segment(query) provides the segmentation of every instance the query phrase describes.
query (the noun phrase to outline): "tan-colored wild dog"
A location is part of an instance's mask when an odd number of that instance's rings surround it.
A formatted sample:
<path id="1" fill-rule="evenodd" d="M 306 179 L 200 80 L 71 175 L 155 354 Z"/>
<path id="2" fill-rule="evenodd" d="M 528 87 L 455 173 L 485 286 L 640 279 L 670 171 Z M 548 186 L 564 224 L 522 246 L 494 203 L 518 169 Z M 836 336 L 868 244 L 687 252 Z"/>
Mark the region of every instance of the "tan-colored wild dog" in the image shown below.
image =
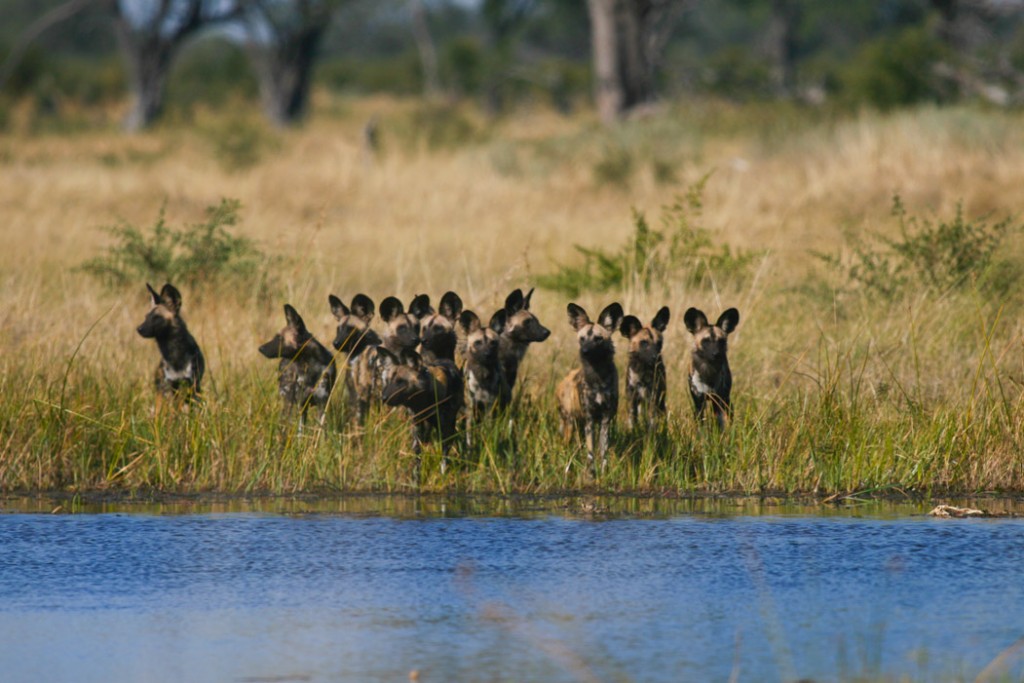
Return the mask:
<path id="1" fill-rule="evenodd" d="M 259 347 L 259 352 L 267 358 L 279 358 L 279 390 L 286 415 L 290 415 L 295 409 L 299 409 L 299 425 L 301 430 L 310 406 L 315 406 L 318 412 L 318 423 L 323 426 L 326 408 L 335 380 L 335 370 L 333 354 L 317 341 L 307 329 L 302 318 L 290 304 L 284 304 L 286 325 L 274 338 Z"/>
<path id="2" fill-rule="evenodd" d="M 524 296 L 517 288 L 506 297 L 504 309 L 497 314 L 497 318 L 492 320 L 492 324 L 501 327 L 499 352 L 506 380 L 510 389 L 514 389 L 518 376 L 519 367 L 531 343 L 545 341 L 550 335 L 550 330 L 543 326 L 535 315 L 529 309 L 533 288 Z"/>
<path id="3" fill-rule="evenodd" d="M 417 474 L 419 470 L 419 456 L 423 443 L 430 441 L 435 433 L 440 437 L 442 450 L 441 473 L 447 470 L 447 454 L 454 442 L 457 417 L 463 406 L 464 390 L 462 378 L 453 362 L 431 365 L 426 364 L 415 351 L 404 351 L 398 356 L 382 345 L 379 349 L 381 363 L 387 367 L 388 382 L 383 389 L 382 396 L 384 403 L 390 406 L 404 406 L 408 411 L 411 421 L 413 450 L 417 457 Z"/>
<path id="4" fill-rule="evenodd" d="M 338 321 L 337 332 L 332 346 L 340 353 L 345 354 L 346 385 L 349 406 L 359 426 L 364 426 L 371 402 L 378 400 L 380 391 L 377 365 L 378 359 L 377 347 L 381 345 L 383 339 L 369 326 L 375 314 L 375 303 L 363 293 L 354 296 L 350 306 L 346 306 L 339 298 L 332 294 L 328 298 L 332 313 Z"/>
<path id="5" fill-rule="evenodd" d="M 180 314 L 182 300 L 180 292 L 168 282 L 158 294 L 147 282 L 146 286 L 150 294 L 152 307 L 142 324 L 136 330 L 142 337 L 155 339 L 162 357 L 153 376 L 158 399 L 162 397 L 174 397 L 188 403 L 200 397 L 202 380 L 205 370 L 205 360 L 198 344 L 187 328 Z"/>
<path id="6" fill-rule="evenodd" d="M 423 294 L 417 301 L 424 302 L 426 306 L 410 305 L 410 311 L 419 318 L 419 334 L 421 345 L 420 353 L 425 362 L 432 363 L 442 360 L 455 362 L 455 354 L 458 341 L 455 326 L 463 309 L 463 302 L 455 292 L 449 291 L 442 296 L 436 313 L 429 305 L 429 299 Z"/>
<path id="7" fill-rule="evenodd" d="M 621 334 L 629 340 L 629 349 L 626 379 L 626 396 L 628 407 L 628 425 L 631 430 L 639 425 L 641 412 L 644 418 L 644 426 L 649 429 L 654 428 L 659 420 L 664 418 L 666 411 L 666 370 L 662 356 L 663 334 L 669 322 L 670 312 L 668 307 L 662 307 L 657 313 L 649 326 L 644 326 L 637 317 L 630 315 L 624 318 L 620 327 Z"/>
<path id="8" fill-rule="evenodd" d="M 574 430 L 578 433 L 582 430 L 585 440 L 589 467 L 596 473 L 595 450 L 601 461 L 601 470 L 606 469 L 610 427 L 615 420 L 618 404 L 618 374 L 614 360 L 613 332 L 619 328 L 623 317 L 623 309 L 619 303 L 610 304 L 600 314 L 597 322 L 592 322 L 584 309 L 571 302 L 567 308 L 570 326 L 576 331 L 581 366 L 572 370 L 557 386 L 556 391 L 564 437 L 570 438 Z M 565 467 L 568 473 L 572 461 Z"/>
<path id="9" fill-rule="evenodd" d="M 463 370 L 469 398 L 467 416 L 466 435 L 467 445 L 471 445 L 473 427 L 487 414 L 496 408 L 500 409 L 506 407 L 511 399 L 511 393 L 500 359 L 500 333 L 503 328 L 503 319 L 495 314 L 487 327 L 483 326 L 478 316 L 471 309 L 462 312 L 459 318 L 459 325 L 464 334 L 464 351 L 465 365 Z"/>
<path id="10" fill-rule="evenodd" d="M 722 313 L 714 325 L 710 325 L 706 316 L 702 311 L 691 307 L 684 313 L 684 324 L 693 337 L 689 378 L 689 386 L 697 417 L 706 417 L 706 409 L 708 402 L 720 428 L 724 427 L 731 414 L 730 396 L 732 385 L 732 377 L 727 356 L 729 334 L 737 328 L 740 318 L 738 309 L 730 308 Z"/>

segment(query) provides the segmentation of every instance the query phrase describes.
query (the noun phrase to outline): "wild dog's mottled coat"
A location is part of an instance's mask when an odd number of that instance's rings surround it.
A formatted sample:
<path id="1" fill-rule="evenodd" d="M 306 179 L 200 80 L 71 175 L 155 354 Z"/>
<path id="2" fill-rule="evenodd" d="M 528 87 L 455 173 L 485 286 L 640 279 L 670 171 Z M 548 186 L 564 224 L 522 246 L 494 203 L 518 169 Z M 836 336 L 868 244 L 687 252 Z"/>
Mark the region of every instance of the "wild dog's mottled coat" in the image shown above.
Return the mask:
<path id="1" fill-rule="evenodd" d="M 618 375 L 614 360 L 613 332 L 618 329 L 623 318 L 623 308 L 617 303 L 610 304 L 601 313 L 596 323 L 591 321 L 585 310 L 571 302 L 567 308 L 570 326 L 576 330 L 581 366 L 571 371 L 557 386 L 556 391 L 564 435 L 569 439 L 574 429 L 583 432 L 586 443 L 588 462 L 595 469 L 595 433 L 599 433 L 596 454 L 600 456 L 602 470 L 606 467 L 610 427 L 615 419 L 618 403 Z"/>
<path id="2" fill-rule="evenodd" d="M 722 313 L 716 323 L 712 326 L 703 312 L 695 308 L 689 308 L 684 315 L 684 324 L 693 336 L 689 382 L 690 391 L 698 418 L 705 416 L 706 405 L 710 403 L 719 427 L 723 427 L 731 414 L 730 396 L 732 385 L 732 377 L 727 357 L 728 335 L 738 327 L 740 317 L 737 309 L 731 308 Z"/>
<path id="3" fill-rule="evenodd" d="M 349 405 L 359 425 L 364 425 L 371 402 L 379 398 L 378 371 L 377 367 L 378 349 L 382 342 L 381 338 L 370 326 L 375 310 L 374 302 L 364 294 L 358 294 L 352 299 L 351 306 L 347 306 L 333 294 L 328 296 L 331 310 L 338 321 L 337 331 L 333 344 L 336 350 L 346 355 L 346 385 Z"/>
<path id="4" fill-rule="evenodd" d="M 198 344 L 189 331 L 180 314 L 182 299 L 179 291 L 169 283 L 165 284 L 159 295 L 147 282 L 146 286 L 151 296 L 152 307 L 137 331 L 142 337 L 155 339 L 162 357 L 155 371 L 154 382 L 158 396 L 177 396 L 187 401 L 200 397 L 201 383 L 205 370 L 205 360 Z"/>
<path id="5" fill-rule="evenodd" d="M 478 316 L 473 311 L 467 310 L 460 315 L 459 324 L 465 335 L 465 361 L 464 374 L 469 397 L 469 408 L 467 420 L 467 443 L 474 424 L 496 407 L 503 408 L 510 403 L 511 393 L 500 359 L 500 343 L 499 336 L 503 325 L 497 314 L 492 318 L 488 327 L 483 326 Z"/>
<path id="6" fill-rule="evenodd" d="M 626 397 L 629 410 L 628 423 L 631 429 L 637 426 L 640 414 L 644 413 L 646 428 L 653 428 L 657 420 L 664 417 L 666 410 L 666 371 L 662 356 L 663 334 L 669 322 L 670 312 L 668 307 L 661 307 L 649 326 L 644 327 L 638 318 L 631 315 L 624 318 L 620 327 L 621 334 L 629 340 L 629 349 L 626 385 Z"/>
<path id="7" fill-rule="evenodd" d="M 524 297 L 521 291 L 517 289 L 510 293 L 506 299 L 504 309 L 492 323 L 501 327 L 499 354 L 506 380 L 510 389 L 514 389 L 517 380 L 519 367 L 531 343 L 545 341 L 550 335 L 550 330 L 544 327 L 536 316 L 529 311 L 533 288 Z"/>
<path id="8" fill-rule="evenodd" d="M 305 420 L 310 405 L 317 407 L 319 424 L 323 425 L 327 403 L 334 385 L 336 371 L 332 355 L 307 329 L 300 315 L 290 304 L 284 304 L 286 325 L 274 338 L 259 347 L 259 352 L 268 358 L 279 358 L 279 390 L 286 413 L 291 413 L 297 406 L 300 410 L 300 426 Z"/>
<path id="9" fill-rule="evenodd" d="M 457 416 L 462 408 L 464 387 L 461 374 L 452 361 L 444 361 L 434 364 L 427 365 L 415 351 L 405 351 L 399 356 L 382 346 L 379 351 L 382 365 L 387 366 L 389 379 L 383 390 L 383 401 L 390 406 L 404 406 L 408 411 L 412 424 L 412 443 L 414 452 L 419 455 L 423 443 L 430 441 L 436 432 L 441 439 L 443 455 L 442 462 L 442 474 L 447 467 L 447 451 L 451 447 L 456 429 Z"/>

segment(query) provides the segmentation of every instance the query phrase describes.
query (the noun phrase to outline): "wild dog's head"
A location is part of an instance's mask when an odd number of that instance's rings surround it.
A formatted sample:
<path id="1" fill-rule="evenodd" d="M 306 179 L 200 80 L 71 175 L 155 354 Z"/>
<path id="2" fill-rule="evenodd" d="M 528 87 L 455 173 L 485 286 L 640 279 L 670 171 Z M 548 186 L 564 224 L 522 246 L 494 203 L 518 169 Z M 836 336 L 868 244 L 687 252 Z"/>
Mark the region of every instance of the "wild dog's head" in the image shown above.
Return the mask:
<path id="1" fill-rule="evenodd" d="M 619 328 L 623 318 L 623 310 L 620 304 L 614 303 L 607 306 L 600 314 L 597 322 L 592 322 L 584 309 L 573 303 L 569 303 L 567 309 L 570 326 L 576 330 L 581 357 L 592 360 L 599 360 L 614 355 L 613 332 Z"/>
<path id="2" fill-rule="evenodd" d="M 655 364 L 661 355 L 663 343 L 663 334 L 669 322 L 670 312 L 668 307 L 661 307 L 649 326 L 644 327 L 638 318 L 632 315 L 624 317 L 619 328 L 621 334 L 629 340 L 629 358 L 634 359 L 643 365 Z"/>
<path id="3" fill-rule="evenodd" d="M 382 392 L 382 399 L 388 406 L 395 406 L 408 405 L 416 400 L 426 390 L 421 371 L 423 366 L 419 354 L 411 350 L 404 350 L 397 355 L 383 346 L 379 351 L 379 360 L 388 378 Z"/>
<path id="4" fill-rule="evenodd" d="M 491 318 L 488 326 L 484 327 L 478 316 L 472 310 L 466 310 L 459 316 L 459 325 L 466 337 L 466 352 L 468 359 L 485 366 L 495 366 L 498 361 L 500 344 L 499 336 L 504 327 L 504 311 L 500 311 Z"/>
<path id="5" fill-rule="evenodd" d="M 690 307 L 684 314 L 684 323 L 687 329 L 693 336 L 694 344 L 692 350 L 693 355 L 711 363 L 722 363 L 726 360 L 728 335 L 738 326 L 740 317 L 737 309 L 730 308 L 723 312 L 715 324 L 710 325 L 706 315 L 698 309 Z"/>
<path id="6" fill-rule="evenodd" d="M 347 306 L 337 297 L 333 294 L 329 295 L 329 302 L 332 313 L 338 321 L 337 333 L 333 343 L 335 349 L 344 353 L 350 353 L 364 346 L 379 344 L 380 340 L 378 336 L 369 326 L 375 313 L 374 303 L 367 295 L 359 293 L 352 299 L 351 306 Z"/>
<path id="7" fill-rule="evenodd" d="M 390 296 L 381 302 L 379 310 L 381 317 L 385 324 L 384 343 L 393 350 L 414 350 L 420 342 L 419 335 L 419 321 L 417 316 L 405 312 L 403 304 L 396 297 Z M 423 300 L 418 296 L 412 304 L 417 304 Z M 427 307 L 429 307 L 429 298 L 427 298 Z M 422 310 L 422 307 L 417 305 L 418 310 Z"/>
<path id="8" fill-rule="evenodd" d="M 286 324 L 284 328 L 272 339 L 259 347 L 259 352 L 268 358 L 293 358 L 312 340 L 313 336 L 307 329 L 302 318 L 290 304 L 285 304 L 284 309 Z"/>
<path id="9" fill-rule="evenodd" d="M 524 296 L 520 290 L 516 289 L 508 295 L 505 302 L 503 334 L 507 336 L 518 343 L 544 342 L 550 335 L 550 330 L 543 326 L 535 315 L 529 311 L 533 288 Z"/>
<path id="10" fill-rule="evenodd" d="M 146 286 L 151 296 L 152 307 L 142 324 L 137 328 L 137 332 L 144 338 L 156 338 L 165 336 L 183 325 L 180 315 L 181 301 L 181 296 L 179 291 L 169 283 L 164 285 L 160 293 L 157 293 L 147 282 Z"/>
<path id="11" fill-rule="evenodd" d="M 419 319 L 420 336 L 423 349 L 428 350 L 439 358 L 453 359 L 457 343 L 457 338 L 455 326 L 463 309 L 463 303 L 461 299 L 456 293 L 449 291 L 443 295 L 439 304 L 439 310 L 435 313 L 429 306 L 429 300 L 425 295 L 421 295 L 425 301 L 425 305 L 417 306 L 418 297 L 410 307 L 410 312 Z M 418 315 L 417 311 L 422 312 L 422 316 Z"/>

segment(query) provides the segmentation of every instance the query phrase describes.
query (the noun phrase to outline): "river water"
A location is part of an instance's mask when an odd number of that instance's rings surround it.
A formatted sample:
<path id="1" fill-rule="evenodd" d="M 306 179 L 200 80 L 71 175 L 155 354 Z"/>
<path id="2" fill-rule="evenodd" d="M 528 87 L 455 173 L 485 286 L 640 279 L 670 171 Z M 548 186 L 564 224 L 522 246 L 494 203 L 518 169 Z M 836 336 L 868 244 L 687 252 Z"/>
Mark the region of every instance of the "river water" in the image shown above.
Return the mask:
<path id="1" fill-rule="evenodd" d="M 299 503 L 284 509 L 187 508 L 57 515 L 27 511 L 0 515 L 0 681 L 197 681 L 285 683 L 291 681 L 787 681 L 913 680 L 1024 680 L 1023 654 L 1013 647 L 1024 635 L 1024 520 L 939 520 L 920 516 L 921 508 L 857 507 L 831 511 L 735 506 L 618 510 L 578 501 L 513 510 L 409 503 L 360 506 L 356 511 Z"/>

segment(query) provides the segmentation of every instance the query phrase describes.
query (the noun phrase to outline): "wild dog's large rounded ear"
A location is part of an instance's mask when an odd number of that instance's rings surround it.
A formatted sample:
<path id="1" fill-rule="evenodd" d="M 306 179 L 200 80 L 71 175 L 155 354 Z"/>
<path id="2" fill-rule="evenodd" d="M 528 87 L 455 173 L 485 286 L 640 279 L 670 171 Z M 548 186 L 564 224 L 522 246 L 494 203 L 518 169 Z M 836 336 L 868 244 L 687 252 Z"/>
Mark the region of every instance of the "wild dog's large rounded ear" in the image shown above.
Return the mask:
<path id="1" fill-rule="evenodd" d="M 414 297 L 409 307 L 409 313 L 418 319 L 422 319 L 435 313 L 433 308 L 430 303 L 429 295 L 425 294 L 421 294 Z"/>
<path id="2" fill-rule="evenodd" d="M 694 334 L 708 326 L 708 321 L 706 315 L 699 309 L 691 307 L 684 314 L 684 324 L 688 331 Z"/>
<path id="3" fill-rule="evenodd" d="M 397 366 L 401 361 L 396 355 L 385 347 L 379 345 L 376 349 L 378 362 L 382 364 L 386 368 Z"/>
<path id="4" fill-rule="evenodd" d="M 493 314 L 488 324 L 489 328 L 499 335 L 503 333 L 507 324 L 507 313 L 503 308 Z"/>
<path id="5" fill-rule="evenodd" d="M 591 324 L 591 322 L 588 315 L 584 309 L 574 303 L 569 303 L 567 307 L 567 311 L 569 323 L 572 328 L 578 331 L 587 325 Z"/>
<path id="6" fill-rule="evenodd" d="M 169 283 L 166 283 L 162 288 L 160 295 L 161 301 L 176 313 L 180 310 L 182 301 L 180 292 L 175 287 Z"/>
<path id="7" fill-rule="evenodd" d="M 478 316 L 471 310 L 464 310 L 460 315 L 458 321 L 460 327 L 467 335 L 481 329 L 481 322 Z"/>
<path id="8" fill-rule="evenodd" d="M 657 313 L 653 320 L 650 326 L 660 332 L 664 332 L 670 320 L 670 311 L 667 306 L 663 306 Z"/>
<path id="9" fill-rule="evenodd" d="M 147 282 L 146 285 L 147 289 L 150 293 L 152 306 L 156 306 L 160 304 L 160 297 L 159 293 L 154 290 L 152 286 Z"/>
<path id="10" fill-rule="evenodd" d="M 740 318 L 739 311 L 735 308 L 729 308 L 721 314 L 715 325 L 719 327 L 727 334 L 731 333 L 738 326 Z"/>
<path id="11" fill-rule="evenodd" d="M 624 316 L 624 312 L 622 306 L 617 302 L 609 305 L 602 310 L 597 322 L 607 329 L 613 332 L 618 329 Z"/>
<path id="12" fill-rule="evenodd" d="M 303 332 L 306 328 L 302 318 L 293 306 L 286 303 L 284 306 L 284 311 L 287 323 L 291 327 Z"/>
<path id="13" fill-rule="evenodd" d="M 332 294 L 329 294 L 329 303 L 332 314 L 339 320 L 346 316 L 350 315 L 350 311 L 338 297 Z"/>
<path id="14" fill-rule="evenodd" d="M 510 317 L 524 308 L 524 298 L 520 290 L 516 289 L 508 295 L 505 301 L 505 310 L 508 316 Z"/>
<path id="15" fill-rule="evenodd" d="M 439 304 L 439 313 L 453 322 L 458 319 L 463 310 L 463 303 L 460 297 L 454 291 L 448 291 L 442 297 Z"/>
<path id="16" fill-rule="evenodd" d="M 532 295 L 534 291 L 534 288 L 531 288 L 524 298 L 523 303 L 523 309 L 529 310 L 530 306 L 530 302 Z"/>
<path id="17" fill-rule="evenodd" d="M 638 318 L 632 315 L 624 317 L 619 328 L 621 335 L 629 339 L 643 329 L 642 324 Z"/>
<path id="18" fill-rule="evenodd" d="M 380 313 L 382 318 L 385 322 L 389 322 L 399 315 L 404 314 L 404 306 L 398 298 L 391 295 L 382 301 L 380 305 Z"/>
<path id="19" fill-rule="evenodd" d="M 352 312 L 359 318 L 368 323 L 372 320 L 375 312 L 374 302 L 365 294 L 359 293 L 352 298 L 351 308 Z"/>

